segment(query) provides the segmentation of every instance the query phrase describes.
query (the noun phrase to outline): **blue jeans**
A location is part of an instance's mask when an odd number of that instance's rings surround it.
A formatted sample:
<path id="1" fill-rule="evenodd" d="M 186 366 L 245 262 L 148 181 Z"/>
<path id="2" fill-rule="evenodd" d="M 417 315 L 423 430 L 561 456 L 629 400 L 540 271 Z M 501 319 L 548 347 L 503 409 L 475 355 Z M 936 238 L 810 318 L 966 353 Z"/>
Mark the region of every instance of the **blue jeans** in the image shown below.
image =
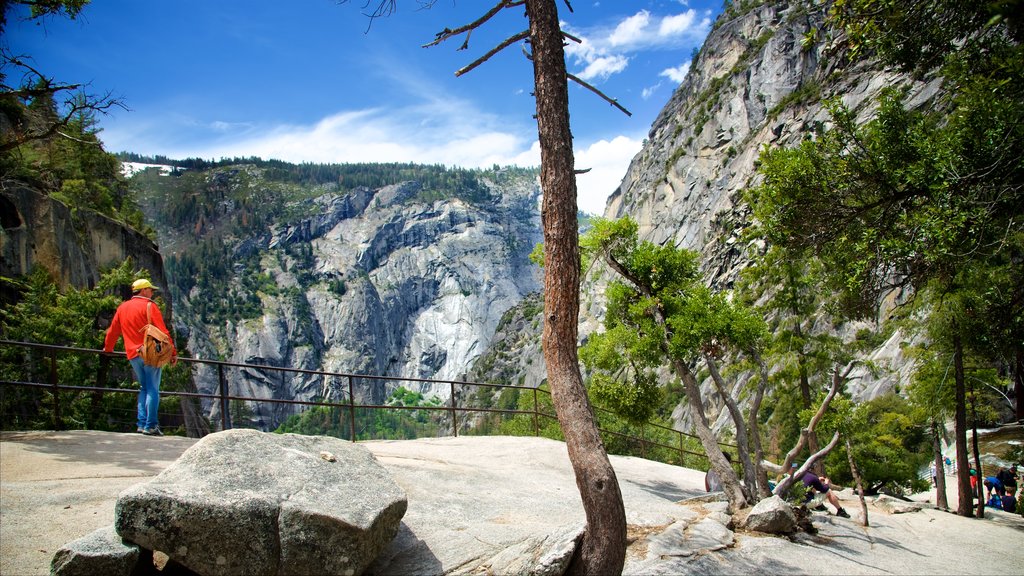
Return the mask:
<path id="1" fill-rule="evenodd" d="M 137 408 L 137 427 L 147 429 L 158 428 L 158 421 L 159 393 L 162 368 L 153 367 L 145 365 L 141 355 L 129 360 L 140 385 Z"/>

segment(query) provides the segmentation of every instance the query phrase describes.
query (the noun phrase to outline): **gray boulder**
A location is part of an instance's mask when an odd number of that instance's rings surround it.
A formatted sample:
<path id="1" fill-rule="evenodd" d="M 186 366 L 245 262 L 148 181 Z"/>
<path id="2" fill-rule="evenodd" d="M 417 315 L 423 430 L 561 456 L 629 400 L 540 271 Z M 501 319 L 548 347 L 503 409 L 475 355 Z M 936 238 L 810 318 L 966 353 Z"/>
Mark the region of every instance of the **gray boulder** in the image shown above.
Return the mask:
<path id="1" fill-rule="evenodd" d="M 51 574 L 55 576 L 88 576 L 99 574 L 114 576 L 129 576 L 133 574 L 140 557 L 139 547 L 129 543 L 124 543 L 112 525 L 97 530 L 83 537 L 66 544 L 57 551 L 51 562 Z"/>
<path id="2" fill-rule="evenodd" d="M 395 536 L 407 507 L 406 494 L 366 448 L 337 438 L 263 433 L 251 430 L 232 430 L 205 436 L 162 473 L 146 483 L 131 487 L 120 494 L 115 508 L 115 525 L 119 535 L 148 549 L 160 551 L 187 568 L 208 576 L 243 574 L 357 574 L 363 571 Z"/>
<path id="3" fill-rule="evenodd" d="M 750 512 L 746 519 L 745 527 L 750 530 L 776 534 L 786 534 L 794 532 L 797 527 L 797 518 L 792 506 L 778 495 L 774 495 L 757 503 Z"/>

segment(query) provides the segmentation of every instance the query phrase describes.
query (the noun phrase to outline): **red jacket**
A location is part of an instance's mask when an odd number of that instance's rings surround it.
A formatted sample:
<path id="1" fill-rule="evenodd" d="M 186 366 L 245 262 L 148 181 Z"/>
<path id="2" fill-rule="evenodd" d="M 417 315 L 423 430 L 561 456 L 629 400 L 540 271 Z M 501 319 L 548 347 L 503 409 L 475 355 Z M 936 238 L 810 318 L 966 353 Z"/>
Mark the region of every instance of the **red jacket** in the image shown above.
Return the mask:
<path id="1" fill-rule="evenodd" d="M 139 350 L 143 344 L 143 335 L 141 331 L 147 323 L 147 304 L 152 303 L 150 299 L 137 295 L 119 305 L 107 332 L 104 344 L 104 351 L 112 352 L 119 337 L 123 337 L 127 358 L 131 359 L 139 355 Z M 150 308 L 149 314 L 151 323 L 169 336 L 169 331 L 166 327 L 158 306 L 154 303 Z M 173 356 L 178 355 L 174 349 Z"/>

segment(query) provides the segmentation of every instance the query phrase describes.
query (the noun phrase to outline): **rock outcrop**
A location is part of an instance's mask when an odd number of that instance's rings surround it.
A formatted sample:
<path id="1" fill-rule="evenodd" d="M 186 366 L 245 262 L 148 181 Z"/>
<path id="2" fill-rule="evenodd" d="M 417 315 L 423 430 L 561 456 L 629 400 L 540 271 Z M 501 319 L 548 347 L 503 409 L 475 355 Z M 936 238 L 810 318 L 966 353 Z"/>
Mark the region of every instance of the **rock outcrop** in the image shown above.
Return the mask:
<path id="1" fill-rule="evenodd" d="M 15 277 L 27 274 L 36 266 L 43 268 L 62 286 L 91 288 L 98 283 L 101 271 L 131 258 L 135 265 L 149 271 L 155 284 L 166 290 L 162 258 L 155 243 L 143 234 L 100 214 L 86 210 L 73 211 L 62 203 L 27 187 L 14 185 L 6 187 L 0 192 L 0 224 L 0 276 Z"/>
<path id="2" fill-rule="evenodd" d="M 140 553 L 139 547 L 133 544 L 124 542 L 111 525 L 97 530 L 83 537 L 66 544 L 53 556 L 50 573 L 54 576 L 91 576 L 101 574 L 108 576 L 131 576 L 137 573 L 141 557 L 147 557 Z M 148 560 L 152 562 L 152 556 L 148 555 Z"/>
<path id="3" fill-rule="evenodd" d="M 749 223 L 749 210 L 742 200 L 742 191 L 760 183 L 755 165 L 764 146 L 795 146 L 816 128 L 831 122 L 825 101 L 837 97 L 863 121 L 870 118 L 880 91 L 887 86 L 906 86 L 909 106 L 919 106 L 933 98 L 938 82 L 924 83 L 884 70 L 871 60 L 851 60 L 842 53 L 839 33 L 828 28 L 821 8 L 798 2 L 776 0 L 751 4 L 719 19 L 692 64 L 690 72 L 651 127 L 647 143 L 635 157 L 620 188 L 609 201 L 605 215 L 614 218 L 628 215 L 639 222 L 641 238 L 658 244 L 668 243 L 700 252 L 707 282 L 723 290 L 732 287 L 751 256 L 742 236 Z M 849 391 L 854 397 L 868 399 L 891 390 L 906 363 L 898 346 L 888 345 L 871 355 L 878 372 L 864 370 L 851 375 Z M 709 377 L 701 387 L 716 429 L 732 427 L 729 417 Z M 690 412 L 681 406 L 672 417 L 689 430 Z M 602 313 L 599 301 L 587 311 L 598 318 Z"/>
<path id="4" fill-rule="evenodd" d="M 336 438 L 267 434 L 249 430 L 234 430 L 208 435 L 185 452 L 173 465 L 147 483 L 136 485 L 121 494 L 116 505 L 115 526 L 119 536 L 148 550 L 161 551 L 186 568 L 207 576 L 241 574 L 357 574 L 362 572 L 393 539 L 408 505 L 405 494 L 365 448 Z"/>

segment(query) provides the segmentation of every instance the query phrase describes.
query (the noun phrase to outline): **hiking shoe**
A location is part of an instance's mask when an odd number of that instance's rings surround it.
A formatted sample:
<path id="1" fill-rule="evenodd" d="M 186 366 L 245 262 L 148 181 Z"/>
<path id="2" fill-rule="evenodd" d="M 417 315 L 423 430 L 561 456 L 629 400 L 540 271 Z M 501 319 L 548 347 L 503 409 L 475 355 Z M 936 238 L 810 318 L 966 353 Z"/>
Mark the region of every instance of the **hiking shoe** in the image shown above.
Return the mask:
<path id="1" fill-rule="evenodd" d="M 143 435 L 155 436 L 163 436 L 163 435 L 159 428 L 155 427 L 156 428 L 148 428 L 142 431 Z"/>
<path id="2" fill-rule="evenodd" d="M 828 509 L 822 504 L 821 504 L 811 510 L 821 512 L 827 512 Z"/>
<path id="3" fill-rule="evenodd" d="M 843 508 L 839 508 L 836 514 L 836 515 L 840 517 L 846 518 L 850 518 L 850 515 Z"/>

